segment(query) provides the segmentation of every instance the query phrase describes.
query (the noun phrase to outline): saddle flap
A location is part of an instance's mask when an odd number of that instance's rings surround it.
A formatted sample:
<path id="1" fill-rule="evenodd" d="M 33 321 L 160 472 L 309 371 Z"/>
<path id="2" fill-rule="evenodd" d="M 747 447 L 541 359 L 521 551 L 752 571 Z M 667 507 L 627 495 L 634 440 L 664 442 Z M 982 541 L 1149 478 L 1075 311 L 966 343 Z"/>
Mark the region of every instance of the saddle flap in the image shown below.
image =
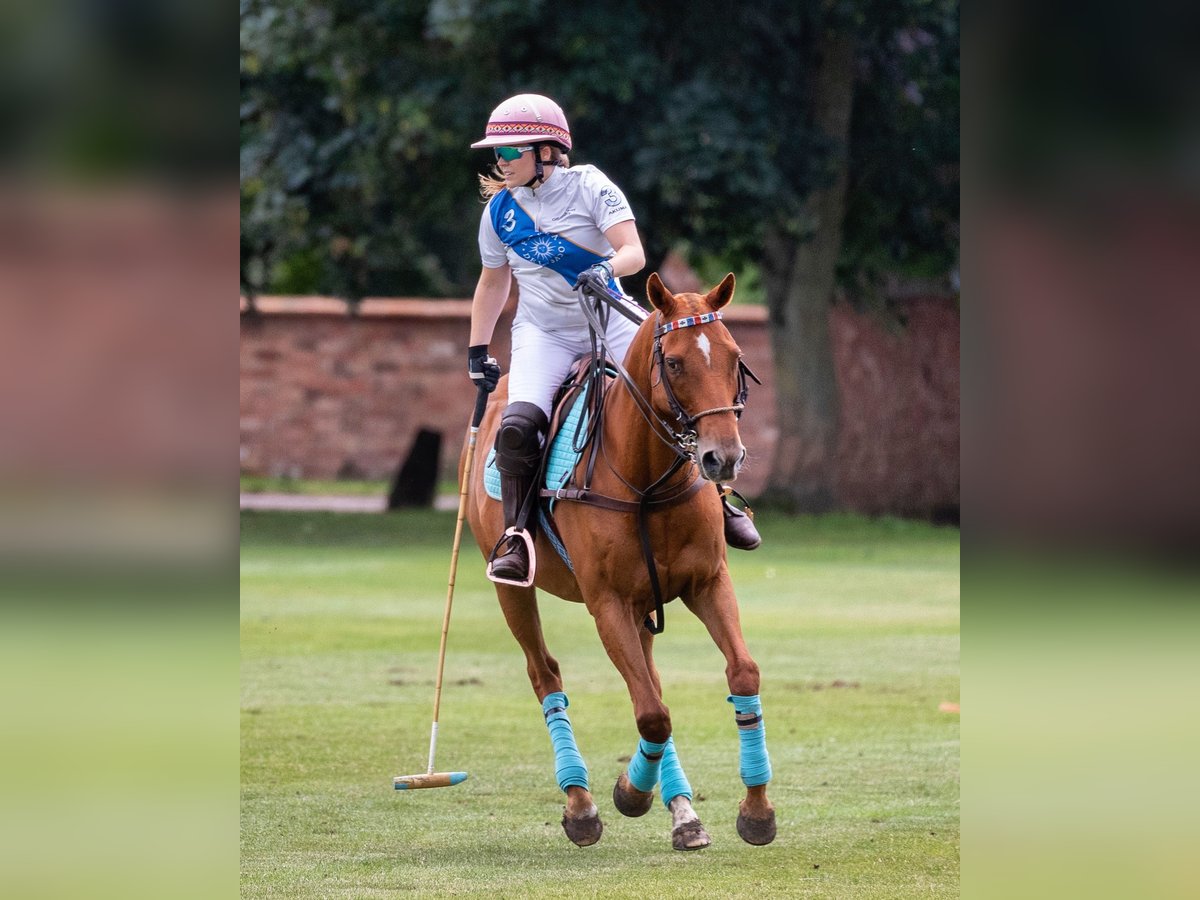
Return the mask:
<path id="1" fill-rule="evenodd" d="M 540 482 L 548 488 L 556 489 L 568 483 L 581 455 L 587 450 L 600 423 L 599 417 L 600 405 L 588 398 L 588 390 L 593 381 L 594 355 L 586 352 L 575 359 L 555 395 L 546 441 L 543 448 Z M 615 372 L 606 368 L 606 382 L 615 379 Z M 565 430 L 565 426 L 571 427 L 569 432 Z M 597 418 L 593 424 L 592 415 Z"/>

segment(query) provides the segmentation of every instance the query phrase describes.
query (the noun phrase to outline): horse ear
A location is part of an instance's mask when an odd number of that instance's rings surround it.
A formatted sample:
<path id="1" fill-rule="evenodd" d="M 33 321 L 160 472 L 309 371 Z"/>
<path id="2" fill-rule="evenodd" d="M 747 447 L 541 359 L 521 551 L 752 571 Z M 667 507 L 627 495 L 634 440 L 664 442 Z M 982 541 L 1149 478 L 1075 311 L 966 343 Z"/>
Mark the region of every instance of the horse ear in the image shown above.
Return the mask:
<path id="1" fill-rule="evenodd" d="M 706 300 L 713 310 L 719 309 L 727 304 L 732 298 L 735 288 L 735 275 L 731 272 L 723 279 L 721 283 L 710 291 L 706 296 Z"/>
<path id="2" fill-rule="evenodd" d="M 656 271 L 649 276 L 647 283 L 647 296 L 653 306 L 665 315 L 675 304 L 675 297 L 667 289 Z"/>

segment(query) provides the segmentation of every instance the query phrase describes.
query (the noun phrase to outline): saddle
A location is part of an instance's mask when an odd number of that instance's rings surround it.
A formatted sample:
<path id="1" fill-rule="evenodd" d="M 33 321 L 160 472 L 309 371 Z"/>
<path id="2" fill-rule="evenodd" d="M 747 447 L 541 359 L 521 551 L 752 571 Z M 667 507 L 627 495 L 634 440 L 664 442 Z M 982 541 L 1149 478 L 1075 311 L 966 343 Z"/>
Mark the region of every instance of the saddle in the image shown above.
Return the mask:
<path id="1" fill-rule="evenodd" d="M 595 357 L 585 352 L 575 359 L 555 394 L 538 483 L 544 485 L 542 496 L 552 489 L 557 491 L 573 480 L 574 470 L 583 452 L 595 450 L 594 438 L 602 426 L 603 410 L 603 397 L 608 386 L 616 377 L 616 372 L 607 366 L 598 393 L 590 390 L 598 381 L 594 371 Z M 585 483 L 590 483 L 595 461 L 595 452 L 589 452 Z M 568 462 L 563 478 L 549 478 L 557 473 L 556 468 Z M 554 499 L 561 499 L 556 496 L 549 498 L 552 509 Z"/>

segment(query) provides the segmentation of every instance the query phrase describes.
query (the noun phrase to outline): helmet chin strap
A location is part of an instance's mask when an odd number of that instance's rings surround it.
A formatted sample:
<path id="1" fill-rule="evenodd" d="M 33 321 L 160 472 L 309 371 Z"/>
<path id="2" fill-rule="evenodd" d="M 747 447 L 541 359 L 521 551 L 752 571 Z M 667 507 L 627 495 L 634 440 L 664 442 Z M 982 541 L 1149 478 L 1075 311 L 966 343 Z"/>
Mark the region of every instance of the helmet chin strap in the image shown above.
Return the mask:
<path id="1" fill-rule="evenodd" d="M 544 183 L 544 166 L 553 166 L 557 164 L 552 160 L 543 162 L 540 156 L 540 146 L 535 148 L 535 176 L 523 186 L 532 188 L 543 183 Z"/>

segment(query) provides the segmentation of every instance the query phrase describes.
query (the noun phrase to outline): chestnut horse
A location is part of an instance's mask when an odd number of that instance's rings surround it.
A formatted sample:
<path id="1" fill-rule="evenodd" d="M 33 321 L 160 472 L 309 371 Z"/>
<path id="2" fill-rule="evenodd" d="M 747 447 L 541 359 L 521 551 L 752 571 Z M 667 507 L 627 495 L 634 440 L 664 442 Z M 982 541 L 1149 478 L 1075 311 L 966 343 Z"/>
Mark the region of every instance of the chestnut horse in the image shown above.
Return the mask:
<path id="1" fill-rule="evenodd" d="M 699 481 L 733 481 L 746 455 L 737 426 L 744 392 L 740 349 L 720 319 L 719 310 L 732 299 L 735 279 L 732 273 L 707 294 L 671 294 L 654 273 L 647 284 L 648 296 L 656 311 L 641 324 L 624 360 L 625 378 L 606 391 L 598 434 L 600 448 L 588 493 L 618 501 L 607 508 L 584 502 L 558 502 L 553 516 L 575 571 L 567 567 L 542 532 L 537 536 L 534 586 L 494 585 L 507 623 L 524 652 L 530 681 L 544 712 L 554 748 L 557 780 L 567 797 L 562 825 L 571 841 L 583 847 L 600 839 L 602 826 L 566 711 L 567 701 L 558 663 L 544 643 L 535 588 L 587 606 L 607 653 L 629 687 L 640 742 L 627 770 L 618 778 L 612 798 L 625 816 L 648 812 L 657 785 L 673 818 L 672 844 L 677 850 L 704 848 L 711 842 L 690 803 L 692 793 L 671 740 L 671 719 L 652 654 L 654 635 L 647 626 L 655 607 L 653 580 L 656 576 L 662 600 L 678 597 L 702 621 L 727 661 L 726 674 L 740 740 L 740 771 L 748 792 L 738 808 L 737 831 L 750 844 L 767 844 L 775 837 L 775 814 L 765 790 L 770 773 L 759 699 L 759 671 L 742 638 L 736 597 L 727 566 L 721 501 L 718 490 Z M 467 517 L 485 558 L 504 530 L 501 506 L 483 490 L 484 463 L 507 399 L 507 378 L 502 378 L 487 407 L 476 449 Z M 639 517 L 636 501 L 653 486 L 649 511 Z M 643 556 L 642 518 L 654 566 Z"/>

